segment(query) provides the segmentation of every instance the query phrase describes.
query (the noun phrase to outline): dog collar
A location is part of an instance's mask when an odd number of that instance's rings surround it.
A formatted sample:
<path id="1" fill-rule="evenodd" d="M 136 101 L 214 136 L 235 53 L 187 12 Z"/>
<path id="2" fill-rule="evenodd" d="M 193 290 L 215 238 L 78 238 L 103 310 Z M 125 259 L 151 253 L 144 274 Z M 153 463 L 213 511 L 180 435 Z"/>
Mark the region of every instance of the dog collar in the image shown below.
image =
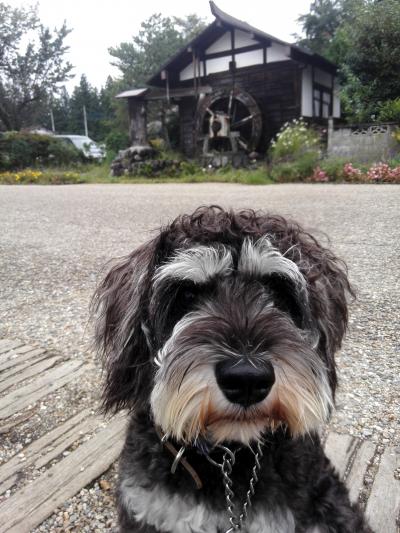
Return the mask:
<path id="1" fill-rule="evenodd" d="M 255 493 L 255 486 L 258 481 L 258 477 L 261 467 L 261 460 L 263 456 L 262 445 L 259 441 L 257 444 L 257 451 L 253 451 L 255 459 L 255 463 L 252 469 L 252 474 L 249 484 L 249 488 L 246 494 L 246 498 L 241 507 L 241 511 L 237 512 L 234 500 L 235 496 L 231 475 L 236 459 L 236 453 L 238 449 L 234 451 L 225 446 L 219 445 L 215 447 L 223 451 L 222 463 L 219 463 L 210 457 L 209 451 L 203 455 L 212 464 L 221 470 L 225 493 L 226 509 L 230 526 L 225 533 L 232 533 L 236 531 L 242 531 L 248 515 L 248 511 L 252 504 L 252 498 Z M 171 473 L 175 473 L 179 463 L 183 466 L 193 479 L 198 490 L 203 487 L 201 479 L 193 468 L 183 456 L 186 450 L 186 446 L 182 446 L 178 451 L 173 444 L 168 441 L 167 436 L 162 433 L 161 428 L 156 427 L 156 431 L 164 447 L 173 455 L 174 459 L 171 468 Z"/>
<path id="2" fill-rule="evenodd" d="M 203 484 L 199 476 L 195 470 L 183 456 L 185 451 L 185 447 L 183 446 L 178 450 L 172 443 L 167 440 L 166 435 L 163 435 L 160 427 L 155 427 L 157 434 L 166 450 L 168 450 L 174 458 L 171 468 L 171 473 L 175 473 L 179 463 L 182 465 L 192 478 L 198 490 L 202 489 Z"/>

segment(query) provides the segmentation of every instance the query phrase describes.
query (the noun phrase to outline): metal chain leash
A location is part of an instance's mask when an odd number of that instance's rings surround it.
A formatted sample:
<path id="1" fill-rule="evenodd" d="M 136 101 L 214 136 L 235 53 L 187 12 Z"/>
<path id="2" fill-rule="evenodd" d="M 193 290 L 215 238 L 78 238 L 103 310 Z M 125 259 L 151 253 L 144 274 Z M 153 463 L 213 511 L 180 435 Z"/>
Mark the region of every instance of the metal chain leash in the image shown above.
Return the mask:
<path id="1" fill-rule="evenodd" d="M 242 530 L 248 515 L 248 510 L 252 505 L 251 501 L 255 491 L 255 486 L 258 481 L 258 476 L 261 466 L 260 461 L 263 455 L 261 444 L 257 443 L 257 451 L 255 454 L 255 463 L 252 472 L 252 476 L 249 483 L 249 488 L 246 494 L 246 500 L 243 504 L 241 513 L 237 515 L 234 502 L 235 494 L 232 487 L 233 483 L 231 477 L 232 470 L 235 463 L 235 454 L 227 448 L 222 446 L 221 447 L 225 452 L 223 456 L 223 461 L 221 465 L 213 461 L 212 462 L 220 467 L 223 475 L 223 479 L 225 490 L 226 508 L 229 518 L 229 522 L 231 526 L 225 533 L 231 533 Z"/>
<path id="2" fill-rule="evenodd" d="M 209 462 L 220 469 L 222 473 L 225 492 L 226 508 L 229 518 L 230 528 L 224 533 L 232 533 L 236 531 L 244 531 L 243 528 L 248 515 L 248 510 L 252 505 L 252 498 L 255 493 L 255 486 L 259 480 L 258 476 L 260 471 L 261 465 L 260 461 L 263 456 L 262 446 L 260 442 L 257 443 L 257 452 L 253 452 L 255 457 L 255 462 L 252 471 L 252 475 L 249 482 L 249 488 L 246 494 L 246 499 L 242 506 L 241 514 L 237 515 L 234 502 L 235 494 L 232 487 L 233 483 L 231 475 L 235 461 L 235 455 L 237 450 L 233 452 L 225 446 L 221 445 L 215 447 L 224 451 L 222 463 L 219 463 L 210 457 L 209 452 L 205 456 Z M 179 463 L 182 463 L 195 481 L 197 488 L 201 488 L 202 484 L 197 474 L 183 457 L 185 450 L 184 446 L 178 451 L 171 445 L 167 442 L 167 436 L 160 431 L 159 435 L 162 443 L 168 447 L 175 457 L 170 472 L 175 473 Z"/>

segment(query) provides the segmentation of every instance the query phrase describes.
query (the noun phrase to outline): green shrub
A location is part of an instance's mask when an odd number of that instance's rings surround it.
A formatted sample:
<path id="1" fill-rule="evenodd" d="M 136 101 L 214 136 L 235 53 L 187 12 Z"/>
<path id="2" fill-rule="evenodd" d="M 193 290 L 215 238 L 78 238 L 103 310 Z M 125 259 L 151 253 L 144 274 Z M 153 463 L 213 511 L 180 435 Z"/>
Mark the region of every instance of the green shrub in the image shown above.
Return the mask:
<path id="1" fill-rule="evenodd" d="M 192 175 L 201 173 L 201 169 L 196 162 L 187 160 L 188 161 L 182 161 L 180 164 L 180 169 L 182 174 L 188 175 Z"/>
<path id="2" fill-rule="evenodd" d="M 343 172 L 344 166 L 348 161 L 342 158 L 328 158 L 321 161 L 319 165 L 321 170 L 323 170 L 328 176 L 330 181 L 342 181 L 344 178 L 344 174 Z"/>
<path id="3" fill-rule="evenodd" d="M 293 162 L 297 160 L 307 153 L 313 153 L 314 157 L 318 157 L 320 153 L 320 138 L 318 133 L 307 125 L 302 119 L 295 119 L 291 122 L 285 124 L 272 142 L 269 151 L 270 158 L 273 163 Z"/>
<path id="4" fill-rule="evenodd" d="M 294 161 L 286 161 L 275 164 L 272 165 L 270 169 L 270 175 L 274 181 L 287 183 L 303 181 L 313 174 L 314 169 L 318 162 L 319 156 L 318 152 L 313 151 L 311 152 L 306 152 L 301 155 Z"/>
<path id="5" fill-rule="evenodd" d="M 73 146 L 66 143 L 49 135 L 44 135 L 22 132 L 7 132 L 0 137 L 0 169 L 9 170 L 15 170 L 30 167 L 77 163 L 83 161 L 82 153 Z"/>
<path id="6" fill-rule="evenodd" d="M 155 138 L 149 140 L 149 142 L 150 146 L 156 150 L 157 152 L 161 152 L 165 150 L 165 140 L 159 137 L 155 137 Z"/>
<path id="7" fill-rule="evenodd" d="M 400 127 L 396 127 L 393 132 L 393 137 L 400 145 Z M 400 157 L 400 154 L 399 155 Z"/>
<path id="8" fill-rule="evenodd" d="M 391 159 L 389 163 L 392 168 L 400 166 L 400 152 L 399 154 L 395 156 L 395 157 Z"/>
<path id="9" fill-rule="evenodd" d="M 73 145 L 64 141 L 61 139 L 51 139 L 48 145 L 48 153 L 46 159 L 46 163 L 50 163 L 55 166 L 62 165 L 70 165 L 76 163 L 85 162 L 84 154 L 80 151 Z"/>
<path id="10" fill-rule="evenodd" d="M 400 123 L 400 97 L 393 100 L 389 100 L 381 104 L 379 108 L 378 115 L 378 121 L 391 122 L 395 122 Z"/>
<path id="11" fill-rule="evenodd" d="M 120 150 L 127 149 L 130 145 L 130 140 L 128 134 L 120 132 L 112 132 L 107 135 L 105 141 L 107 156 L 110 151 L 115 154 Z"/>

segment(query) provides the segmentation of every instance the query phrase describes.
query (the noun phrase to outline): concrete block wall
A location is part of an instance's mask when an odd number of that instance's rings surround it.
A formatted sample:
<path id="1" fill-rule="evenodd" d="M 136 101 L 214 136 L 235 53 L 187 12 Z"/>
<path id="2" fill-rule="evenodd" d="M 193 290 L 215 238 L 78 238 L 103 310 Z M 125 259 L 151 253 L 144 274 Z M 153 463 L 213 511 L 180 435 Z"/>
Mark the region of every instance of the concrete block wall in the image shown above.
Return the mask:
<path id="1" fill-rule="evenodd" d="M 388 161 L 400 153 L 400 143 L 394 138 L 393 133 L 397 126 L 393 124 L 377 124 L 357 127 L 349 126 L 335 127 L 330 119 L 328 131 L 328 156 L 347 158 L 357 161 L 370 163 L 368 162 Z"/>

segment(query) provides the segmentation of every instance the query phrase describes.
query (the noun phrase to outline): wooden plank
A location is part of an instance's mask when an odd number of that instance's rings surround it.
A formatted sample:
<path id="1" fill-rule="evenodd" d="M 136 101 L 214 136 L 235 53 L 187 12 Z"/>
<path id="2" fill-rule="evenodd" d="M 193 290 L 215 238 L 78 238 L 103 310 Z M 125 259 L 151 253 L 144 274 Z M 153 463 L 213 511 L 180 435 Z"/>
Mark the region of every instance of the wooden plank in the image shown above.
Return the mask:
<path id="1" fill-rule="evenodd" d="M 6 433 L 7 433 L 18 425 L 28 420 L 36 413 L 36 409 L 33 407 L 34 408 L 26 409 L 16 417 L 7 420 L 7 423 L 4 423 L 0 424 L 0 435 Z"/>
<path id="2" fill-rule="evenodd" d="M 94 437 L 51 468 L 32 483 L 21 489 L 0 505 L 0 514 L 1 518 L 0 533 L 27 533 L 42 522 L 60 505 L 67 499 L 73 496 L 83 487 L 102 474 L 118 457 L 122 448 L 126 424 L 126 419 L 116 418 L 106 428 L 98 432 Z"/>
<path id="3" fill-rule="evenodd" d="M 400 512 L 400 481 L 394 477 L 394 471 L 400 467 L 400 454 L 397 448 L 387 448 L 382 455 L 378 471 L 374 481 L 369 499 L 367 503 L 366 514 L 373 531 L 380 533 L 397 533 L 396 520 Z"/>
<path id="4" fill-rule="evenodd" d="M 83 435 L 89 433 L 104 421 L 103 417 L 91 415 L 90 410 L 85 409 L 48 433 L 44 435 L 29 445 L 19 454 L 14 456 L 8 461 L 0 467 L 0 494 L 4 493 L 7 489 L 13 486 L 17 481 L 21 471 L 32 465 L 37 469 L 47 465 L 52 460 L 61 454 L 72 444 Z"/>
<path id="5" fill-rule="evenodd" d="M 60 356 L 56 357 L 49 357 L 35 364 L 28 366 L 24 371 L 20 372 L 15 372 L 15 369 L 9 373 L 0 374 L 0 393 L 4 391 L 12 386 L 17 384 L 29 378 L 39 374 L 48 369 L 56 365 L 62 359 Z"/>
<path id="6" fill-rule="evenodd" d="M 36 402 L 40 399 L 68 383 L 84 372 L 89 367 L 81 361 L 73 360 L 43 373 L 40 377 L 33 382 L 14 391 L 0 399 L 0 420 L 9 417 Z"/>
<path id="7" fill-rule="evenodd" d="M 40 347 L 39 346 L 25 345 L 21 345 L 13 350 L 19 354 L 22 354 L 36 349 Z"/>
<path id="8" fill-rule="evenodd" d="M 30 359 L 28 359 L 25 361 L 19 361 L 19 364 L 14 365 L 4 370 L 0 371 L 0 382 L 8 378 L 21 372 L 35 364 L 43 360 L 51 357 L 54 355 L 44 351 L 42 353 L 38 354 Z"/>
<path id="9" fill-rule="evenodd" d="M 46 353 L 45 349 L 37 348 L 20 354 L 17 352 L 10 352 L 8 357 L 3 360 L 0 364 L 0 373 L 8 369 L 22 364 Z"/>
<path id="10" fill-rule="evenodd" d="M 325 453 L 339 474 L 342 480 L 345 478 L 346 471 L 353 453 L 354 453 L 359 441 L 355 438 L 349 435 L 344 435 L 332 432 L 328 434 L 325 444 Z"/>
<path id="11" fill-rule="evenodd" d="M 2 341 L 4 341 L 0 346 L 0 354 L 6 353 L 18 347 L 23 345 L 23 343 L 19 341 L 15 340 L 2 339 Z"/>
<path id="12" fill-rule="evenodd" d="M 22 344 L 21 346 L 18 346 L 13 349 L 13 351 L 17 352 L 19 354 L 24 353 L 28 351 L 31 351 L 38 348 L 38 346 L 35 346 Z"/>
<path id="13" fill-rule="evenodd" d="M 0 349 L 1 347 L 11 341 L 7 338 L 1 338 L 0 341 Z"/>
<path id="14" fill-rule="evenodd" d="M 350 500 L 354 503 L 358 501 L 359 493 L 362 487 L 365 474 L 368 466 L 375 453 L 376 445 L 369 441 L 363 441 L 356 453 L 351 469 L 346 480 L 346 484 L 349 489 Z"/>

